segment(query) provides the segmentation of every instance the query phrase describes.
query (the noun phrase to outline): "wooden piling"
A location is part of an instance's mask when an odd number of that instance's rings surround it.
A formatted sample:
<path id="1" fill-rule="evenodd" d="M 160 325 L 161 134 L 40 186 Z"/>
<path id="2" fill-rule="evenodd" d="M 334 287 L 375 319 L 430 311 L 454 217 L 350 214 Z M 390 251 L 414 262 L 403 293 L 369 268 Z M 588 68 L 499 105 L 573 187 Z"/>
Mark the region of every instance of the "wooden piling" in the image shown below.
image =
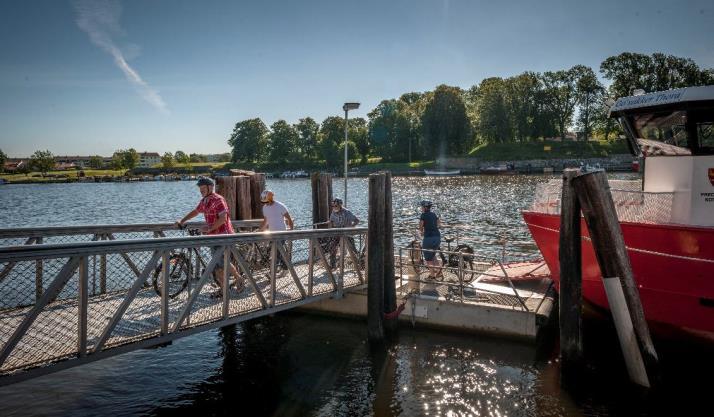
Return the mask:
<path id="1" fill-rule="evenodd" d="M 260 195 L 265 189 L 265 174 L 261 173 L 254 173 L 251 175 L 249 175 L 250 181 L 251 198 L 252 214 L 252 219 L 259 219 L 263 217 L 262 212 L 262 204 L 260 200 Z"/>
<path id="2" fill-rule="evenodd" d="M 227 204 L 229 209 L 230 215 L 231 220 L 237 220 L 238 216 L 236 202 L 236 182 L 235 177 L 231 176 L 223 176 L 219 177 L 216 177 L 216 192 L 225 198 Z"/>
<path id="3" fill-rule="evenodd" d="M 566 169 L 563 174 L 559 252 L 560 285 L 559 300 L 560 344 L 561 370 L 561 380 L 565 382 L 578 374 L 583 362 L 582 329 L 582 303 L 581 254 L 581 211 L 579 202 L 570 182 L 581 172 L 577 169 Z"/>
<path id="4" fill-rule="evenodd" d="M 368 337 L 371 342 L 380 342 L 384 340 L 383 316 L 384 312 L 384 252 L 385 214 L 385 187 L 386 177 L 382 172 L 369 175 L 368 239 L 367 268 L 368 298 L 367 302 L 368 308 Z"/>
<path id="5" fill-rule="evenodd" d="M 330 203 L 333 197 L 332 194 L 332 175 L 328 173 L 322 173 L 316 172 L 311 174 L 312 202 L 312 218 L 313 224 L 318 224 L 317 228 L 327 228 L 327 224 L 322 224 L 329 221 L 330 213 Z"/>
<path id="6" fill-rule="evenodd" d="M 572 180 L 572 184 L 577 194 L 589 232 L 604 282 L 605 288 L 613 315 L 630 376 L 634 382 L 649 388 L 651 380 L 657 380 L 659 375 L 658 358 L 652 342 L 632 270 L 605 172 L 597 171 L 580 175 Z M 624 298 L 624 303 L 618 301 L 620 297 Z"/>
<path id="7" fill-rule="evenodd" d="M 391 190 L 392 174 L 386 171 L 385 176 L 384 205 L 384 219 L 385 231 L 383 235 L 384 243 L 383 259 L 384 271 L 384 313 L 389 313 L 393 312 L 397 309 L 396 296 L 396 288 L 394 262 L 393 227 L 392 194 Z M 391 332 L 395 331 L 398 325 L 398 320 L 395 318 L 385 322 L 387 329 Z"/>
<path id="8" fill-rule="evenodd" d="M 236 202 L 237 220 L 250 220 L 253 216 L 251 188 L 250 177 L 248 176 L 243 175 L 235 177 L 236 191 Z"/>

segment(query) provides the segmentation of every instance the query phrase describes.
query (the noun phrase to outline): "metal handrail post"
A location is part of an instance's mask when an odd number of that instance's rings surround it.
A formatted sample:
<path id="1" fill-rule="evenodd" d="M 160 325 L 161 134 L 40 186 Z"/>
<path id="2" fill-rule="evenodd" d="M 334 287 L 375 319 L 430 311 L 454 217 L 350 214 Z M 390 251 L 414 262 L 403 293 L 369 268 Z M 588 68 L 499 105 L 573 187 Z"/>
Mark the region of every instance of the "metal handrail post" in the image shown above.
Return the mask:
<path id="1" fill-rule="evenodd" d="M 83 256 L 79 258 L 78 307 L 78 356 L 81 357 L 85 356 L 87 352 L 87 338 L 88 292 L 88 256 Z"/>
<path id="2" fill-rule="evenodd" d="M 463 268 L 464 264 L 463 259 L 463 254 L 459 252 L 459 279 L 460 297 L 460 301 L 463 305 L 464 299 L 464 292 L 463 273 Z"/>
<path id="3" fill-rule="evenodd" d="M 230 273 L 230 265 L 231 267 L 230 258 L 230 250 L 228 246 L 223 246 L 223 275 L 222 279 L 223 283 L 222 294 L 222 314 L 224 319 L 227 319 L 229 316 L 229 295 Z"/>
<path id="4" fill-rule="evenodd" d="M 315 240 L 311 238 L 308 241 L 308 296 L 313 296 L 314 266 L 314 249 L 313 245 Z"/>
<path id="5" fill-rule="evenodd" d="M 344 279 L 345 272 L 345 268 L 346 242 L 345 243 L 346 238 L 343 234 L 340 239 L 340 273 L 337 285 L 337 297 L 338 299 L 343 297 Z"/>
<path id="6" fill-rule="evenodd" d="M 271 261 L 270 270 L 270 306 L 273 307 L 275 306 L 276 290 L 277 254 L 277 248 L 278 240 L 271 240 L 271 253 L 270 257 Z"/>
<path id="7" fill-rule="evenodd" d="M 162 266 L 161 275 L 162 279 L 161 286 L 161 331 L 162 335 L 168 334 L 169 326 L 169 288 L 168 284 L 169 280 L 169 270 L 170 266 L 169 259 L 169 255 L 168 251 L 162 251 Z"/>

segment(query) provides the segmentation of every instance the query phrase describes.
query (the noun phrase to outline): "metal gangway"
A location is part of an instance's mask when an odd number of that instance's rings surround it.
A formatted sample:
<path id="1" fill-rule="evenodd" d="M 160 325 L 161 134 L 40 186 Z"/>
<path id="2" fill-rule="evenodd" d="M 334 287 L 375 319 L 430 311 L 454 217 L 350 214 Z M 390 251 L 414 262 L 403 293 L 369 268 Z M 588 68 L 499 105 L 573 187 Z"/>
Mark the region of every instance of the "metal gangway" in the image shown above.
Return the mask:
<path id="1" fill-rule="evenodd" d="M 200 225 L 194 224 L 182 232 L 172 224 L 158 224 L 0 229 L 0 270 L 0 386 L 141 348 L 165 344 L 177 338 L 271 314 L 328 298 L 341 298 L 344 292 L 361 289 L 366 285 L 365 266 L 366 228 L 317 229 L 266 233 L 255 232 L 261 221 L 238 221 L 233 224 L 241 232 L 233 235 L 199 236 L 194 232 Z M 225 284 L 233 280 L 231 265 L 247 284 L 242 291 Z M 217 266 L 223 273 L 214 273 Z"/>

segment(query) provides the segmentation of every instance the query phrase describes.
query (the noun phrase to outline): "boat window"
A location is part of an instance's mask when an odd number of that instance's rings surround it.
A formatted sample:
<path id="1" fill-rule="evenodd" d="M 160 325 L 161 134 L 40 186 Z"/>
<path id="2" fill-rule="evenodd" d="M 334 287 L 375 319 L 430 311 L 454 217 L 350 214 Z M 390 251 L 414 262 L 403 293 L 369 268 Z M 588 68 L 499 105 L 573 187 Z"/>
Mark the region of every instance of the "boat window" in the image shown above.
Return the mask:
<path id="1" fill-rule="evenodd" d="M 700 148 L 714 148 L 714 122 L 708 121 L 710 122 L 703 122 L 697 123 L 697 134 Z"/>
<path id="2" fill-rule="evenodd" d="M 638 138 L 660 141 L 666 144 L 681 147 L 688 147 L 688 137 L 686 129 L 686 122 L 687 120 L 685 111 L 671 111 L 669 112 L 664 112 L 635 115 L 632 116 L 632 121 Z"/>

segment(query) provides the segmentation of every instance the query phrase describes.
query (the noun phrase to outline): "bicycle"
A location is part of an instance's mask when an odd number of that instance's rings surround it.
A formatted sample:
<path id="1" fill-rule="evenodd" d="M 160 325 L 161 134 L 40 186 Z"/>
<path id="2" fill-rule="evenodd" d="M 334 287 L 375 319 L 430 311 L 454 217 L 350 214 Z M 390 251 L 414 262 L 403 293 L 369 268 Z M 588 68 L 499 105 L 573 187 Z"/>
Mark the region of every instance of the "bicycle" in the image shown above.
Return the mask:
<path id="1" fill-rule="evenodd" d="M 465 283 L 471 282 L 476 275 L 476 271 L 474 267 L 474 249 L 469 245 L 458 242 L 458 238 L 444 236 L 443 241 L 448 245 L 446 250 L 439 248 L 435 250 L 442 262 L 442 267 L 457 268 L 463 273 L 462 278 Z M 426 269 L 421 241 L 415 233 L 415 239 L 408 245 L 410 261 L 418 273 Z M 445 280 L 442 268 L 436 278 L 442 281 Z M 452 252 L 451 243 L 456 240 L 457 245 Z"/>
<path id="2" fill-rule="evenodd" d="M 194 253 L 201 269 L 201 272 L 205 271 L 206 263 L 200 253 L 199 248 L 185 248 L 172 251 L 169 255 L 169 271 L 168 276 L 169 280 L 168 285 L 169 293 L 168 295 L 171 300 L 176 297 L 187 288 L 190 280 L 199 281 L 201 274 L 194 275 L 194 269 L 191 260 Z M 152 285 L 157 295 L 162 296 L 163 280 L 163 264 L 161 261 L 156 267 L 152 275 Z M 223 276 L 217 276 L 214 270 L 212 274 L 213 282 L 212 284 L 219 288 L 222 287 Z M 189 236 L 197 236 L 201 235 L 200 230 L 195 228 L 190 228 L 186 229 L 186 226 L 179 226 L 179 230 L 187 229 Z"/>

